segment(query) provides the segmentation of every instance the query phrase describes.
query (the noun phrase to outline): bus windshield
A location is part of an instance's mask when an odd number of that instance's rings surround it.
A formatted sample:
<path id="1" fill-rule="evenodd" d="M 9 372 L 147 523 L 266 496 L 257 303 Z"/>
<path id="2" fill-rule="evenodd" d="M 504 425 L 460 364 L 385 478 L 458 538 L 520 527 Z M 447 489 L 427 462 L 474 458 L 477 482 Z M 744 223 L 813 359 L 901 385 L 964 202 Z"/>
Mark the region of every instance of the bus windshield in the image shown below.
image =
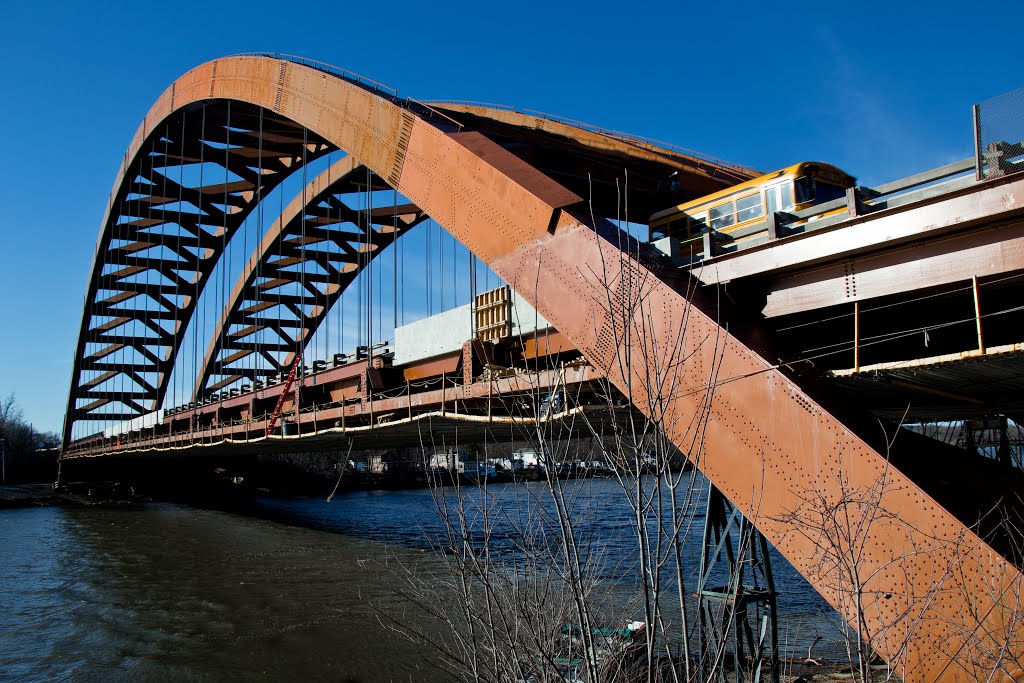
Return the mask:
<path id="1" fill-rule="evenodd" d="M 817 180 L 809 176 L 803 176 L 795 180 L 794 185 L 797 205 L 809 203 L 819 204 L 845 197 L 845 189 L 835 185 Z"/>

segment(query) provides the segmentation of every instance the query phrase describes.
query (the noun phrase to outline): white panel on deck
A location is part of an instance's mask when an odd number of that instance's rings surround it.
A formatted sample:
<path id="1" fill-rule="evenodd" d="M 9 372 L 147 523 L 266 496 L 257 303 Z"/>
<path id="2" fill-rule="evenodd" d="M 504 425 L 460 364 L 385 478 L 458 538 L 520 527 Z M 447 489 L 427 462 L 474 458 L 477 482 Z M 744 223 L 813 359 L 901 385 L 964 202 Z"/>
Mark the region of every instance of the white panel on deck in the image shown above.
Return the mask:
<path id="1" fill-rule="evenodd" d="M 471 316 L 471 305 L 466 305 L 396 328 L 394 349 L 395 355 L 394 364 L 401 365 L 461 350 L 464 343 L 472 337 Z M 521 335 L 549 328 L 550 324 L 522 297 L 513 291 L 511 302 L 512 336 Z"/>
<path id="2" fill-rule="evenodd" d="M 164 412 L 163 408 L 154 412 L 144 415 L 129 421 L 125 421 L 104 429 L 104 436 L 109 437 L 124 434 L 142 429 L 151 427 L 159 423 L 163 420 Z"/>

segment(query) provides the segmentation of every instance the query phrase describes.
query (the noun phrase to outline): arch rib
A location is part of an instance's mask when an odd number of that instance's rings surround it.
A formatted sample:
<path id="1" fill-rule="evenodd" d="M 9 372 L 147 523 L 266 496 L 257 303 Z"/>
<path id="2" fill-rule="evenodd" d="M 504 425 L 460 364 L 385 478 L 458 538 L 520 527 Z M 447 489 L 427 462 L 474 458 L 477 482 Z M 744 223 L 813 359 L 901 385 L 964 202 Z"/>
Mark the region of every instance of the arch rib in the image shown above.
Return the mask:
<path id="1" fill-rule="evenodd" d="M 167 112 L 161 119 L 157 112 L 166 106 L 166 93 L 140 127 L 123 162 L 120 176 L 109 201 L 93 260 L 71 380 L 64 430 L 67 443 L 75 421 L 126 421 L 158 409 L 167 387 L 167 380 L 188 321 L 227 242 L 257 204 L 303 161 L 315 159 L 329 151 L 329 145 L 317 135 L 303 137 L 296 124 L 242 102 L 222 107 L 199 103 Z"/>
<path id="2" fill-rule="evenodd" d="M 354 184 L 365 183 L 366 170 L 356 159 L 349 155 L 333 164 L 310 182 L 293 200 L 269 229 L 253 253 L 225 305 L 224 311 L 211 339 L 195 387 L 195 397 L 199 398 L 205 391 L 216 391 L 244 378 L 254 379 L 286 370 L 293 362 L 296 351 L 303 352 L 335 303 L 364 268 L 387 246 L 427 217 L 417 207 L 408 205 L 371 213 L 364 220 L 337 196 Z M 268 354 L 262 357 L 271 368 L 239 367 L 235 365 L 258 353 L 259 343 L 245 341 L 269 329 L 283 337 L 281 327 L 295 325 L 295 336 L 286 340 L 293 346 L 280 361 Z M 283 295 L 274 291 L 303 282 L 303 261 L 316 263 L 329 274 L 322 289 L 299 288 L 297 294 Z M 310 249 L 313 245 L 332 243 L 339 249 L 332 252 Z M 283 304 L 290 308 L 291 316 L 270 310 Z M 260 286 L 271 279 L 277 285 L 270 289 Z M 216 375 L 227 375 L 222 379 L 210 383 Z M 230 329 L 240 325 L 241 330 L 233 334 Z"/>

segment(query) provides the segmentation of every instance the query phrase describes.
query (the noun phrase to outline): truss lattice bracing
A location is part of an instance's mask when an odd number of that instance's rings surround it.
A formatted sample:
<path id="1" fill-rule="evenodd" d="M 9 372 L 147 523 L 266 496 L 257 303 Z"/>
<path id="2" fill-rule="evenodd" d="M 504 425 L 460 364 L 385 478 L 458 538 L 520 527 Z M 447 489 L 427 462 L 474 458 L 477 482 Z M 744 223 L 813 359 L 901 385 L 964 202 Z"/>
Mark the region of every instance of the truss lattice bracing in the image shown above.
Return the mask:
<path id="1" fill-rule="evenodd" d="M 668 435 L 849 622 L 870 631 L 877 648 L 906 681 L 975 680 L 996 655 L 1007 663 L 1006 675 L 1021 678 L 1024 630 L 1010 596 L 1021 594 L 1022 573 L 913 482 L 888 464 L 885 439 L 872 433 L 852 410 L 840 417 L 809 394 L 809 380 L 773 363 L 751 318 L 709 299 L 604 218 L 616 216 L 617 199 L 599 196 L 587 203 L 591 187 L 615 187 L 597 162 L 589 174 L 580 173 L 579 156 L 563 160 L 535 127 L 518 139 L 513 125 L 473 127 L 458 117 L 403 100 L 345 76 L 270 57 L 232 57 L 201 65 L 178 80 L 155 104 L 129 150 L 102 235 L 79 340 L 66 427 L 120 397 L 129 416 L 149 407 L 144 401 L 161 396 L 166 373 L 150 376 L 113 359 L 83 375 L 82 367 L 131 348 L 164 372 L 177 332 L 155 328 L 187 322 L 195 299 L 160 314 L 94 316 L 93 306 L 129 291 L 183 296 L 178 289 L 201 286 L 218 247 L 250 202 L 252 189 L 229 184 L 254 179 L 231 148 L 155 133 L 184 112 L 226 118 L 226 112 L 266 111 L 278 125 L 289 164 L 296 164 L 295 131 L 305 129 L 315 148 L 305 150 L 307 158 L 330 149 L 343 149 L 445 228 L 520 293 L 644 413 L 658 418 Z M 212 147 L 227 156 L 228 177 L 215 191 L 229 197 L 194 219 L 196 281 L 125 284 L 157 264 L 137 261 L 147 239 L 136 233 L 168 219 L 164 194 L 137 180 L 164 136 L 191 159 Z M 822 572 L 821 548 L 812 535 L 796 533 L 792 517 L 812 497 L 827 509 L 851 502 L 850 493 L 869 491 L 878 514 L 858 543 L 857 575 L 871 578 L 870 598 L 860 601 Z M 608 135 L 600 139 L 640 182 L 623 192 L 636 216 L 658 202 L 663 207 L 686 199 L 690 180 L 711 178 L 705 168 L 629 156 L 630 143 Z M 93 382 L 105 372 L 134 373 L 149 386 L 111 390 Z M 159 197 L 149 214 L 138 210 L 121 221 L 122 204 L 140 189 Z M 670 374 L 673 390 L 666 394 L 650 379 Z M 596 156 L 609 151 L 580 143 L 577 148 Z M 135 330 L 119 334 L 120 318 L 128 318 Z M 854 504 L 846 513 L 862 519 L 865 512 Z M 137 231 L 122 245 L 120 231 Z M 103 349 L 87 346 L 102 338 Z"/>
<path id="2" fill-rule="evenodd" d="M 134 154 L 124 162 L 121 181 L 112 196 L 94 258 L 93 273 L 86 296 L 67 413 L 67 424 L 90 420 L 128 420 L 157 409 L 163 399 L 167 379 L 188 321 L 226 245 L 254 207 L 302 162 L 327 154 L 331 147 L 316 134 L 305 134 L 298 125 L 246 103 L 211 103 L 177 110 L 143 133 Z"/>
<path id="3" fill-rule="evenodd" d="M 256 380 L 290 368 L 296 353 L 303 350 L 345 289 L 384 248 L 393 245 L 400 236 L 427 217 L 416 206 L 405 204 L 358 210 L 348 206 L 340 195 L 384 189 L 388 186 L 351 157 L 345 157 L 321 173 L 295 198 L 265 234 L 226 303 L 225 310 L 210 343 L 196 385 L 196 397 L 207 391 L 215 391 L 244 379 Z M 273 345 L 281 345 L 289 350 L 276 354 L 257 340 L 267 330 L 273 335 Z"/>

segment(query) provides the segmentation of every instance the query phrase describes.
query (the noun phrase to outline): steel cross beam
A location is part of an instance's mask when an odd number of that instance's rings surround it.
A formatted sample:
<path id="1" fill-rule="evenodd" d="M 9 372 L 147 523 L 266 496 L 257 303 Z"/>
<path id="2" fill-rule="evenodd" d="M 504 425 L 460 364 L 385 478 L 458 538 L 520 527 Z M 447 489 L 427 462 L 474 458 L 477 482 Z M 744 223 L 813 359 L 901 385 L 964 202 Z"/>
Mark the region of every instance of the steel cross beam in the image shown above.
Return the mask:
<path id="1" fill-rule="evenodd" d="M 344 291 L 381 251 L 428 217 L 416 207 L 403 204 L 359 211 L 346 206 L 338 194 L 363 190 L 370 172 L 350 155 L 334 163 L 306 185 L 270 227 L 254 251 L 230 294 L 210 342 L 194 388 L 196 399 L 206 391 L 215 391 L 241 380 L 290 368 L 296 353 L 302 353 Z M 284 346 L 280 359 L 268 351 L 259 353 L 265 331 L 274 335 L 266 349 Z M 387 185 L 372 175 L 369 182 L 376 190 Z M 315 273 L 327 273 L 314 283 Z M 333 250 L 316 248 L 332 244 Z"/>
<path id="2" fill-rule="evenodd" d="M 306 134 L 293 122 L 240 101 L 231 106 L 208 105 L 176 110 L 158 119 L 147 117 L 122 165 L 120 178 L 111 196 L 95 252 L 75 356 L 65 421 L 65 444 L 76 421 L 128 420 L 156 410 L 163 400 L 169 374 L 187 324 L 226 244 L 256 205 L 298 165 L 327 153 L 331 147 L 316 134 Z"/>
<path id="3" fill-rule="evenodd" d="M 800 387 L 806 382 L 756 351 L 758 332 L 747 317 L 708 301 L 687 281 L 592 211 L 573 188 L 557 182 L 489 138 L 445 117 L 435 118 L 362 85 L 312 68 L 268 57 L 234 57 L 199 66 L 178 80 L 150 111 L 144 129 L 171 116 L 180 106 L 213 98 L 253 104 L 311 130 L 358 159 L 442 225 L 525 297 L 643 412 L 658 421 L 670 437 L 850 623 L 871 631 L 879 650 L 907 681 L 974 680 L 995 661 L 1009 677 L 1021 677 L 1024 634 L 1011 596 L 1020 596 L 1022 573 L 887 462 L 879 441 L 865 441 L 863 425 L 853 416 L 838 417 Z M 844 508 L 848 518 L 868 519 L 868 512 L 845 496 L 852 491 L 878 491 L 874 501 L 883 512 L 857 541 L 856 568 L 871 584 L 855 596 L 822 573 L 822 548 L 810 534 L 800 534 L 792 516 L 812 500 Z"/>

